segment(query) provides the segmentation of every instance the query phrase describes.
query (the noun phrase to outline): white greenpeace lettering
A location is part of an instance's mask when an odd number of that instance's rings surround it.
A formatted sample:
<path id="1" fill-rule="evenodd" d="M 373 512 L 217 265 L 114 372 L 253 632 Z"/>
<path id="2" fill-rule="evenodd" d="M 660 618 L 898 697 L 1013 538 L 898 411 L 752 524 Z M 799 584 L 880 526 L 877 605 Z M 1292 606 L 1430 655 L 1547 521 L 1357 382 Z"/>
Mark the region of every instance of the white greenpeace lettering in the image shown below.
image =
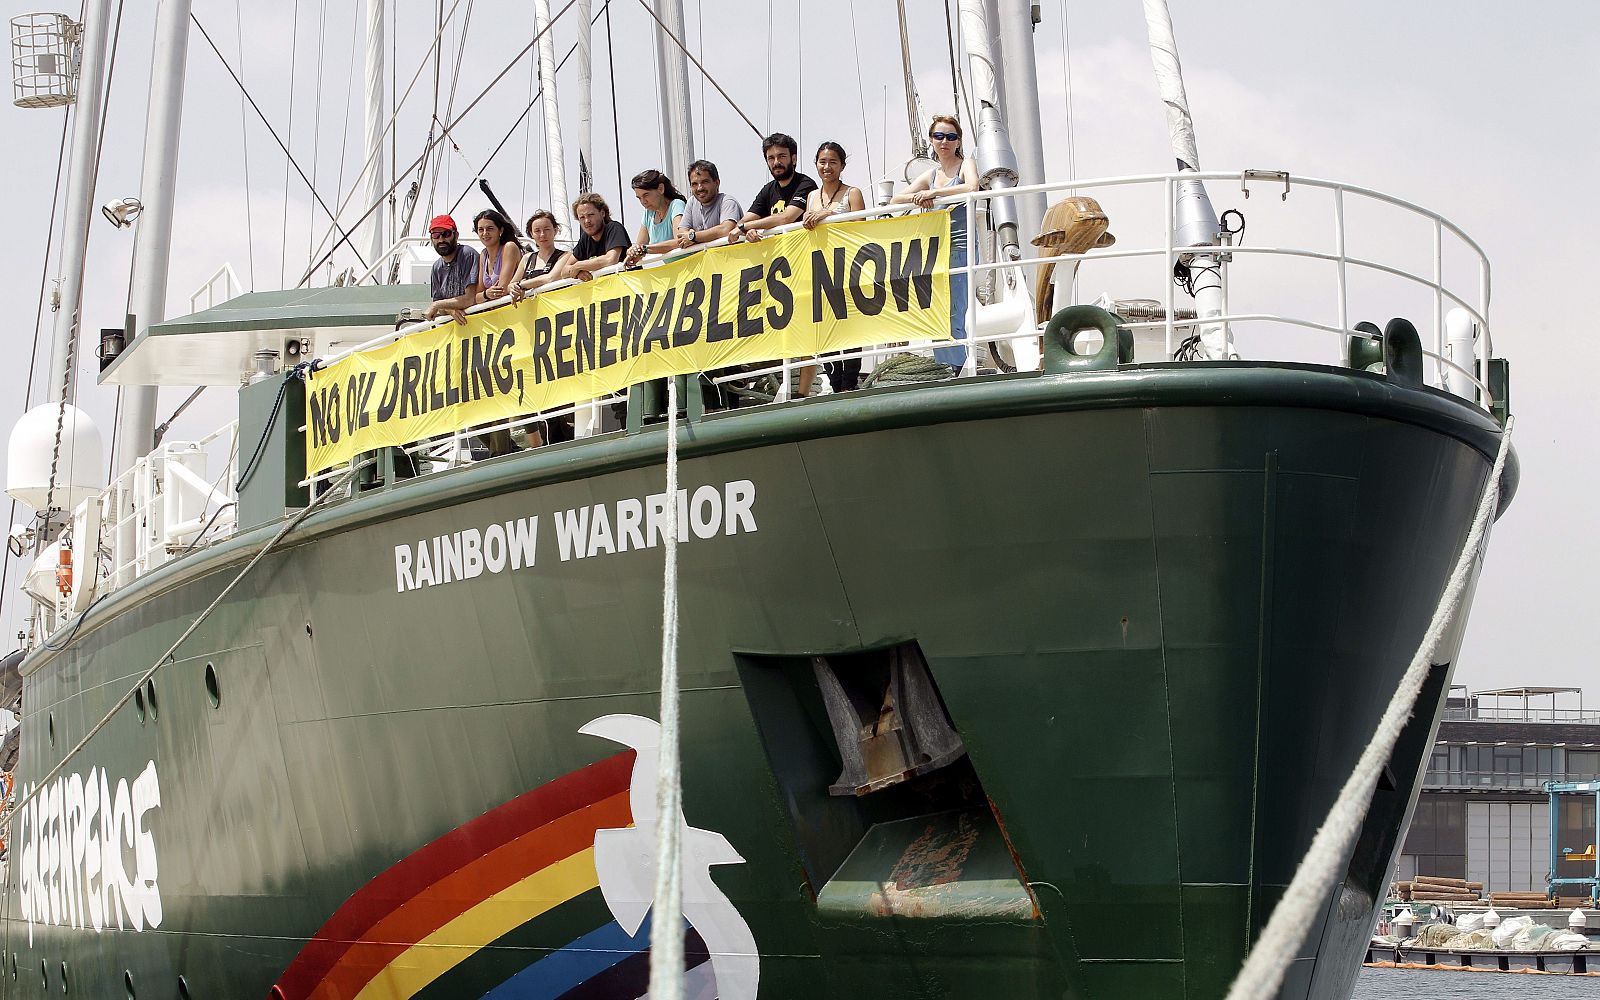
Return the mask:
<path id="1" fill-rule="evenodd" d="M 105 768 L 91 768 L 87 774 L 71 773 L 56 779 L 39 791 L 15 817 L 21 912 L 28 925 L 30 947 L 36 923 L 100 931 L 113 927 L 138 931 L 160 927 L 164 916 L 158 880 L 158 857 L 151 813 L 162 805 L 156 765 L 151 760 L 133 782 L 117 778 L 114 787 Z"/>

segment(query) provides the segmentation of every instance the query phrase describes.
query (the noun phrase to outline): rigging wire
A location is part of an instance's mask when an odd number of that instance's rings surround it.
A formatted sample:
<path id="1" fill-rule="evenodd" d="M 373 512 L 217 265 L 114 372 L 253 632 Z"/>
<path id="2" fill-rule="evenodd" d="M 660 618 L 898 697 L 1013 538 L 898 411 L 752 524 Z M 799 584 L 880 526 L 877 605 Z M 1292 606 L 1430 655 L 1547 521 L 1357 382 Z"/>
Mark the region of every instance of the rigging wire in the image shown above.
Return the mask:
<path id="1" fill-rule="evenodd" d="M 665 73 L 664 61 L 665 57 L 664 47 L 659 38 L 653 39 L 652 54 L 654 71 L 653 78 L 655 88 L 656 108 L 664 111 L 662 91 L 662 78 Z M 656 125 L 657 147 L 662 152 L 664 160 L 669 158 L 667 154 L 667 139 L 664 131 L 670 127 L 665 113 L 659 113 L 652 116 Z"/>
<path id="2" fill-rule="evenodd" d="M 704 151 L 707 147 L 706 142 L 706 96 L 705 92 L 706 80 L 702 74 L 700 89 L 700 104 L 699 117 L 700 129 L 699 148 Z M 704 0 L 696 0 L 697 40 L 697 46 L 702 53 L 706 51 L 704 40 L 704 21 L 703 14 Z"/>
<path id="3" fill-rule="evenodd" d="M 964 107 L 970 127 L 976 128 L 977 120 L 969 89 L 966 83 L 966 74 L 959 67 L 960 42 L 964 37 L 964 32 L 958 25 L 950 35 L 950 17 L 948 3 L 956 0 L 947 0 L 946 12 L 947 22 L 947 35 L 949 40 L 952 59 L 952 68 L 955 75 L 958 93 L 956 109 L 957 113 Z"/>
<path id="4" fill-rule="evenodd" d="M 31 803 L 67 766 L 140 690 L 164 665 L 175 661 L 173 655 L 225 600 L 246 575 L 291 532 L 329 499 L 339 494 L 363 466 L 357 465 L 348 471 L 328 489 L 314 499 L 281 527 L 277 533 L 257 551 L 240 571 L 222 589 L 216 597 L 151 666 L 140 675 L 132 687 L 110 705 L 106 712 L 64 756 L 28 791 L 17 797 L 7 815 L 13 815 Z M 73 634 L 93 609 L 92 605 L 80 615 Z M 102 600 L 112 592 L 108 592 L 96 600 Z"/>
<path id="5" fill-rule="evenodd" d="M 457 49 L 446 106 L 444 118 L 434 117 L 435 123 L 454 119 L 453 114 L 469 27 L 475 0 L 470 0 L 457 34 Z M 428 215 L 432 217 L 435 201 L 435 196 L 442 168 L 446 173 L 446 182 L 448 183 L 449 162 L 445 157 L 445 150 L 441 144 L 429 151 L 434 153 L 433 179 L 430 185 L 428 205 Z"/>
<path id="6" fill-rule="evenodd" d="M 249 283 L 249 290 L 254 291 L 255 281 L 253 248 L 254 244 L 251 188 L 249 176 L 248 127 L 248 116 L 244 113 L 248 95 L 240 78 L 235 76 L 241 91 L 241 127 L 245 206 L 245 216 L 247 235 L 247 252 Z M 242 17 L 240 0 L 235 0 L 236 38 L 241 74 L 243 69 Z M 217 57 L 222 58 L 220 50 Z M 229 74 L 234 74 L 230 67 Z"/>
<path id="7" fill-rule="evenodd" d="M 538 43 L 544 32 L 540 32 L 527 44 L 449 124 L 446 129 L 456 126 L 479 105 L 488 95 Z M 337 248 L 338 243 L 308 267 L 296 287 L 303 285 L 318 268 L 329 259 Z M 354 224 L 356 229 L 375 211 L 380 209 L 389 192 L 385 191 L 377 203 L 367 208 Z M 554 16 L 545 30 L 550 30 L 575 4 L 578 0 L 569 0 Z M 433 150 L 425 149 L 401 174 L 408 174 Z M 389 190 L 397 186 L 397 181 Z"/>
<path id="8" fill-rule="evenodd" d="M 239 88 L 245 99 L 258 116 L 282 151 L 289 163 L 307 186 L 313 197 L 329 216 L 334 226 L 338 227 L 337 215 L 325 202 L 258 105 L 218 48 L 207 31 L 191 12 L 191 19 Z M 339 228 L 341 239 L 338 245 L 349 245 L 364 269 L 367 265 L 352 241 L 348 231 Z M 253 290 L 254 281 L 253 269 L 251 282 Z"/>
<path id="9" fill-rule="evenodd" d="M 864 84 L 861 73 L 861 64 L 855 10 L 856 5 L 852 4 L 850 14 L 852 33 L 852 42 L 855 55 L 856 71 L 858 82 L 858 99 L 860 107 L 864 144 L 867 148 L 868 166 L 868 178 L 877 176 L 873 169 L 864 102 Z"/>
<path id="10" fill-rule="evenodd" d="M 360 5 L 352 4 L 353 17 L 350 54 L 347 66 L 347 83 L 343 116 L 339 132 L 340 138 L 340 165 L 335 187 L 335 191 L 342 191 L 349 145 L 350 132 L 349 127 L 350 109 L 353 92 L 353 77 L 360 31 Z M 313 257 L 317 251 L 308 232 L 308 244 L 307 259 Z M 341 203 L 340 212 L 345 207 Z"/>
<path id="11" fill-rule="evenodd" d="M 942 5 L 945 18 L 951 77 L 952 95 L 952 110 L 957 113 L 961 108 L 961 100 L 959 78 L 957 67 L 957 48 L 951 14 L 948 0 L 942 0 Z"/>
<path id="12" fill-rule="evenodd" d="M 640 6 L 651 16 L 667 39 L 677 46 L 728 104 L 744 121 L 758 137 L 763 137 L 762 133 L 722 86 L 706 69 L 702 63 L 656 14 L 645 0 L 639 0 Z"/>
<path id="13" fill-rule="evenodd" d="M 774 60 L 770 57 L 774 50 L 773 40 L 774 18 L 773 5 L 775 0 L 768 0 L 767 15 L 767 41 L 766 50 L 769 54 L 767 61 L 767 72 L 766 111 L 764 122 L 766 132 L 771 133 L 772 111 L 773 67 Z"/>
<path id="14" fill-rule="evenodd" d="M 411 78 L 405 91 L 400 97 L 379 135 L 380 142 L 385 137 L 393 138 L 393 129 L 401 107 L 409 97 L 427 66 L 430 56 L 426 51 Z M 340 196 L 337 211 L 342 213 L 355 193 L 355 187 L 372 165 L 376 154 L 375 150 L 368 153 L 351 190 Z M 353 78 L 356 44 L 359 39 L 360 9 L 356 6 L 357 19 L 352 28 L 352 48 L 349 75 Z M 340 132 L 348 137 L 348 125 L 350 93 L 353 89 L 353 80 L 347 77 L 347 87 L 345 119 Z M 410 172 L 409 166 L 407 170 L 392 174 L 390 192 L 398 188 L 398 178 Z M 442 28 L 434 37 L 429 53 L 438 45 L 442 34 Z M 338 190 L 343 191 L 343 158 L 341 168 Z M 331 227 L 323 238 L 324 243 L 336 231 Z M 455 8 L 462 0 L 456 0 L 447 17 L 452 16 Z M 321 248 L 320 243 L 315 249 L 308 251 L 308 258 Z"/>
<path id="15" fill-rule="evenodd" d="M 620 129 L 618 123 L 618 109 L 616 95 L 616 81 L 612 25 L 608 1 L 603 9 L 606 20 L 608 70 L 610 85 L 613 125 L 613 140 L 619 189 L 624 182 L 622 171 L 620 153 Z M 626 229 L 625 211 L 626 191 L 619 190 L 618 203 L 618 218 Z"/>
<path id="16" fill-rule="evenodd" d="M 511 125 L 485 160 L 481 168 L 474 168 L 474 174 L 460 195 L 452 202 L 449 212 L 453 213 L 477 185 L 477 178 L 486 171 L 490 165 L 514 135 L 517 130 L 530 116 L 534 106 L 542 99 L 542 87 L 534 91 L 523 111 Z M 557 64 L 557 70 L 561 69 L 576 52 L 577 45 L 575 41 Z M 547 162 L 542 128 L 539 133 L 539 159 Z M 591 17 L 591 28 L 607 10 L 610 0 L 604 0 L 601 11 Z M 547 168 L 546 183 L 546 192 L 554 185 Z M 530 123 L 529 132 L 533 131 Z M 463 153 L 462 160 L 467 160 Z"/>
<path id="17" fill-rule="evenodd" d="M 533 131 L 531 119 L 526 113 L 516 119 L 519 124 L 525 123 L 524 131 L 524 153 L 522 165 L 521 188 L 522 205 L 528 204 L 527 193 L 527 182 L 529 157 L 528 150 Z M 531 108 L 535 100 L 538 60 L 530 61 L 526 106 Z M 547 158 L 543 153 L 542 143 L 538 162 L 546 162 Z M 546 170 L 547 174 L 549 169 L 547 163 Z"/>
<path id="18" fill-rule="evenodd" d="M 803 113 L 805 88 L 804 77 L 805 62 L 804 57 L 804 44 L 803 17 L 800 5 L 796 4 L 796 33 L 797 55 L 798 59 L 797 68 L 798 85 L 796 89 L 797 101 L 797 128 L 800 135 L 805 135 L 804 117 Z M 868 153 L 870 170 L 870 148 Z"/>
<path id="19" fill-rule="evenodd" d="M 389 59 L 390 77 L 389 97 L 393 106 L 393 114 L 385 129 L 389 132 L 390 146 L 391 192 L 389 196 L 390 217 L 389 222 L 389 232 L 391 241 L 397 240 L 398 210 L 393 192 L 397 189 L 399 180 L 397 143 L 398 133 L 392 126 L 399 111 L 397 76 L 397 39 L 400 32 L 398 21 L 399 0 L 391 0 L 388 27 L 391 50 Z M 428 63 L 425 55 L 413 78 L 413 85 Z"/>
<path id="20" fill-rule="evenodd" d="M 24 414 L 29 409 L 35 378 L 40 345 L 45 296 L 50 268 L 49 260 L 55 232 L 63 168 L 67 146 L 68 116 L 63 115 L 61 135 L 58 146 L 58 160 L 56 176 L 52 186 L 52 198 L 47 241 L 41 264 L 41 276 L 37 304 L 33 341 L 23 403 Z M 12 554 L 11 546 L 7 544 L 3 562 L 0 566 L 0 622 L 4 622 L 3 614 L 6 597 L 13 592 L 9 584 L 9 568 Z M 11 499 L 8 525 L 16 523 L 17 500 Z"/>
<path id="21" fill-rule="evenodd" d="M 298 78 L 297 67 L 298 39 L 298 19 L 300 8 L 300 0 L 294 0 L 291 31 L 291 56 L 288 76 L 289 86 L 288 121 L 286 132 L 292 144 L 296 89 L 295 84 Z M 281 288 L 286 279 L 287 228 L 289 207 L 289 193 L 291 174 L 289 167 L 286 163 L 284 170 L 284 178 L 281 221 L 280 222 L 280 266 L 279 287 Z"/>
<path id="22" fill-rule="evenodd" d="M 1067 115 L 1066 128 L 1067 164 L 1068 176 L 1074 179 L 1078 177 L 1075 144 L 1075 116 L 1071 75 L 1070 42 L 1068 20 L 1068 0 L 1062 0 L 1060 29 L 1062 50 L 1063 82 Z"/>
<path id="23" fill-rule="evenodd" d="M 319 2 L 317 64 L 314 91 L 315 95 L 321 96 L 325 54 L 326 12 L 327 0 Z M 313 102 L 314 117 L 313 130 L 313 152 L 312 173 L 313 183 L 318 178 L 320 155 L 320 118 L 321 102 L 319 98 Z M 314 230 L 315 218 L 315 207 L 312 203 L 308 208 L 308 225 L 307 234 L 308 242 L 307 257 L 311 252 L 311 235 Z M 281 277 L 280 286 L 284 282 Z"/>

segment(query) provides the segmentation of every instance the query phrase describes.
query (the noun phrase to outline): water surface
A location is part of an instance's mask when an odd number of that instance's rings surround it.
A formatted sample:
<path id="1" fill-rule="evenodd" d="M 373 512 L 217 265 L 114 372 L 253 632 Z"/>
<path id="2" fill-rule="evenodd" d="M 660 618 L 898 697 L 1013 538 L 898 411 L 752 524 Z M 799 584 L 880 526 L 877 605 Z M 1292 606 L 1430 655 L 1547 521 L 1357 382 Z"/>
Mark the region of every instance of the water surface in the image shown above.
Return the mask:
<path id="1" fill-rule="evenodd" d="M 1600 997 L 1600 978 L 1480 972 L 1452 972 L 1363 968 L 1351 1000 L 1503 1000 L 1595 1000 Z"/>

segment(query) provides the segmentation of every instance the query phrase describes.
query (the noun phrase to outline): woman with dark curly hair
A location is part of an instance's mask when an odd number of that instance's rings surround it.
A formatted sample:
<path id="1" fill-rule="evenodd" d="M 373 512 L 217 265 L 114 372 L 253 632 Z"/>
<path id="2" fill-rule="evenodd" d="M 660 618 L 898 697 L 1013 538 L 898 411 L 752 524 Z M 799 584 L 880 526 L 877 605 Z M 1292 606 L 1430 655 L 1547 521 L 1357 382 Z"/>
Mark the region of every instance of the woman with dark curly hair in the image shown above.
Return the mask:
<path id="1" fill-rule="evenodd" d="M 478 302 L 490 302 L 505 297 L 509 292 L 511 281 L 518 275 L 523 255 L 514 226 L 496 210 L 486 209 L 475 216 L 474 225 L 483 247 L 480 258 Z"/>

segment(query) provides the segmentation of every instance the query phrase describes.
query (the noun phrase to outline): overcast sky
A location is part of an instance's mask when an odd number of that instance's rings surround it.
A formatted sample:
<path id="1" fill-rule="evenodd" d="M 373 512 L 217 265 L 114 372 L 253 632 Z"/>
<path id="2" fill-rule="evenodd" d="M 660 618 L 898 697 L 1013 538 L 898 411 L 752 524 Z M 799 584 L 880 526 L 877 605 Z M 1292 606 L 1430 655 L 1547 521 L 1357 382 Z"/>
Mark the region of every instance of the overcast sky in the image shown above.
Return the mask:
<path id="1" fill-rule="evenodd" d="M 1597 220 L 1591 172 L 1600 155 L 1592 114 L 1600 6 L 1588 0 L 1507 6 L 1487 1 L 1305 4 L 1244 0 L 1225 4 L 1172 2 L 1203 167 L 1281 169 L 1382 190 L 1444 213 L 1482 244 L 1494 265 L 1491 316 L 1497 353 L 1510 358 L 1522 481 L 1517 501 L 1496 529 L 1456 679 L 1475 688 L 1521 684 L 1585 685 L 1600 699 L 1588 622 L 1600 597 L 1600 546 L 1588 515 L 1600 482 L 1592 456 L 1600 349 L 1587 329 L 1581 244 L 1592 244 Z M 909 143 L 892 2 L 685 0 L 688 43 L 761 131 L 791 131 L 807 157 L 822 139 L 840 140 L 851 153 L 845 178 L 862 186 L 904 162 Z M 328 223 L 200 34 L 192 36 L 168 316 L 188 311 L 189 293 L 225 262 L 258 291 L 296 283 Z M 362 156 L 362 53 L 355 33 L 365 5 L 347 0 L 277 0 L 270 4 L 195 0 L 195 12 L 330 205 L 348 195 Z M 1055 178 L 1155 173 L 1172 163 L 1136 1 L 1045 0 L 1035 40 L 1048 172 Z M 0 267 L 12 319 L 0 384 L 7 428 L 23 410 L 41 274 L 59 275 L 59 261 L 43 261 L 64 112 L 0 108 L 7 150 L 0 172 L 8 198 Z M 480 168 L 519 218 L 550 199 L 540 108 L 513 131 L 535 85 L 525 59 L 451 132 L 457 147 L 425 181 L 416 223 L 454 205 Z M 607 56 L 606 18 L 595 26 L 594 132 L 597 185 L 615 204 L 621 177 L 662 164 L 650 19 L 636 0 L 613 0 L 615 90 Z M 124 11 L 96 202 L 138 193 L 154 4 L 134 1 Z M 455 54 L 464 50 L 454 106 L 459 113 L 532 37 L 531 3 L 461 0 L 445 32 L 439 117 L 445 119 Z M 696 74 L 691 84 L 697 153 L 719 162 L 729 192 L 746 203 L 764 178 L 756 133 Z M 1247 244 L 1331 248 L 1330 204 L 1306 188 L 1283 203 L 1269 190 L 1243 202 L 1236 187 L 1212 184 L 1216 207 L 1247 210 Z M 1273 310 L 1334 322 L 1331 269 L 1257 263 L 1235 267 L 1233 308 Z M 122 325 L 133 238 L 96 218 L 91 230 L 83 329 Z M 914 73 L 927 111 L 954 108 L 944 16 L 936 0 L 910 0 Z M 1426 274 L 1430 235 L 1427 226 L 1353 205 L 1350 249 Z M 400 0 L 390 16 L 398 91 L 405 90 L 435 32 L 435 2 Z M 1430 320 L 1431 297 L 1373 280 L 1351 280 L 1352 318 Z M 422 153 L 435 101 L 431 61 L 399 114 L 393 139 L 402 167 Z M 1119 193 L 1102 198 L 1124 243 L 1159 241 L 1159 202 Z M 1317 334 L 1241 329 L 1246 353 L 1327 359 L 1336 346 Z M 1160 278 L 1145 267 L 1084 270 L 1080 294 L 1160 297 Z M 232 417 L 231 391 L 213 388 L 168 437 L 196 436 Z M 576 190 L 576 65 L 558 76 L 570 182 Z M 83 350 L 82 403 L 109 433 L 114 394 L 93 385 L 91 342 Z M 1475 297 L 1475 266 L 1461 250 L 1446 248 L 1446 282 Z M 22 601 L 7 585 L 2 628 L 13 635 Z M 569 18 L 556 25 L 557 52 L 565 53 L 577 33 Z M 485 202 L 472 191 L 455 213 L 464 225 Z M 39 340 L 41 371 L 47 362 L 51 314 L 46 310 Z M 161 419 L 186 393 L 163 390 Z M 4 0 L 8 17 L 40 6 Z M 622 140 L 612 138 L 613 91 Z"/>

